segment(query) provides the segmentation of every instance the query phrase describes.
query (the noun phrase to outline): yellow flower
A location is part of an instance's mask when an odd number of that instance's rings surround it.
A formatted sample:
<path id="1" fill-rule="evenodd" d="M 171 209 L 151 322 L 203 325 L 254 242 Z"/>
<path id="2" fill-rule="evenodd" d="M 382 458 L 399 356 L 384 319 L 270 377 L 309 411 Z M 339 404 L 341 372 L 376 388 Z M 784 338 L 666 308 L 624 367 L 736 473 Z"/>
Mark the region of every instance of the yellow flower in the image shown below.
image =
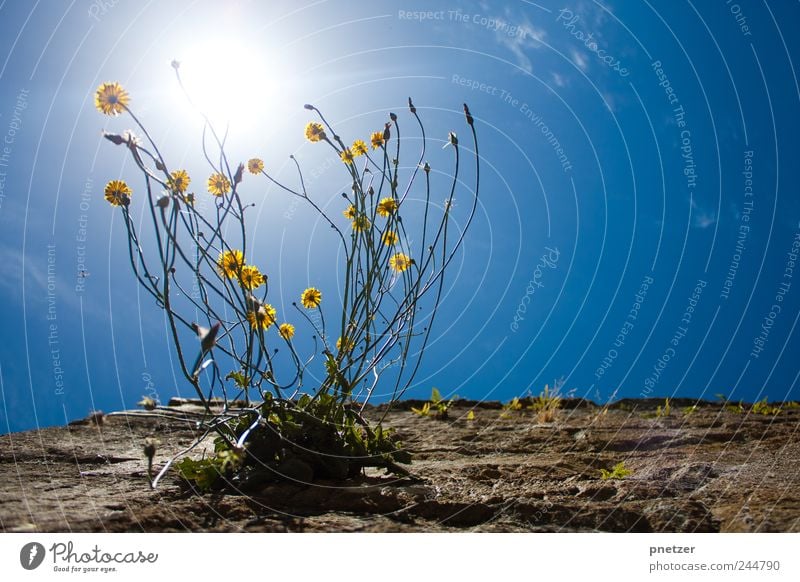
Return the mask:
<path id="1" fill-rule="evenodd" d="M 99 86 L 95 95 L 95 107 L 104 114 L 109 115 L 118 115 L 124 111 L 129 101 L 129 95 L 118 82 L 112 83 L 104 83 Z"/>
<path id="2" fill-rule="evenodd" d="M 393 197 L 387 197 L 380 200 L 376 210 L 379 215 L 383 217 L 387 217 L 392 214 L 396 212 L 398 208 L 398 203 Z"/>
<path id="3" fill-rule="evenodd" d="M 176 170 L 171 173 L 168 183 L 170 189 L 178 193 L 183 193 L 186 191 L 191 180 L 188 174 L 185 170 Z"/>
<path id="4" fill-rule="evenodd" d="M 260 308 L 254 311 L 252 310 L 247 312 L 247 319 L 253 329 L 260 329 L 265 330 L 275 323 L 276 311 L 274 307 L 269 304 L 263 304 Z"/>
<path id="5" fill-rule="evenodd" d="M 264 168 L 264 162 L 258 158 L 254 158 L 249 160 L 247 165 L 248 167 L 248 171 L 252 174 L 256 175 L 262 172 Z"/>
<path id="6" fill-rule="evenodd" d="M 208 179 L 208 192 L 219 197 L 228 193 L 230 189 L 230 182 L 227 177 L 220 173 L 213 173 Z"/>
<path id="7" fill-rule="evenodd" d="M 407 270 L 412 263 L 413 260 L 404 253 L 397 253 L 390 258 L 389 263 L 391 268 L 398 273 Z"/>
<path id="8" fill-rule="evenodd" d="M 130 202 L 130 196 L 132 192 L 126 182 L 119 180 L 112 180 L 105 186 L 105 198 L 112 206 L 127 206 Z"/>
<path id="9" fill-rule="evenodd" d="M 343 213 L 344 217 L 349 219 L 352 220 L 356 217 L 357 213 L 355 206 L 351 204 L 352 205 L 349 205 L 347 209 L 343 211 Z"/>
<path id="10" fill-rule="evenodd" d="M 362 140 L 358 139 L 353 142 L 351 149 L 353 153 L 356 157 L 367 154 L 367 144 Z"/>
<path id="11" fill-rule="evenodd" d="M 346 148 L 340 153 L 340 157 L 343 163 L 349 164 L 353 164 L 354 157 L 353 153 L 350 148 Z"/>
<path id="12" fill-rule="evenodd" d="M 305 137 L 311 142 L 317 142 L 326 138 L 326 135 L 323 127 L 320 123 L 314 122 L 309 122 L 305 128 Z"/>
<path id="13" fill-rule="evenodd" d="M 366 215 L 361 214 L 355 217 L 352 222 L 352 227 L 354 231 L 359 232 L 364 231 L 370 228 L 371 224 L 369 220 Z"/>
<path id="14" fill-rule="evenodd" d="M 289 340 L 294 336 L 295 330 L 294 326 L 288 323 L 284 323 L 279 326 L 279 333 L 282 338 Z"/>
<path id="15" fill-rule="evenodd" d="M 343 341 L 341 337 L 337 339 L 336 346 L 337 350 L 341 352 L 352 352 L 355 346 L 352 340 L 347 338 Z"/>
<path id="16" fill-rule="evenodd" d="M 229 278 L 237 278 L 244 265 L 244 261 L 242 252 L 238 250 L 232 250 L 221 253 L 217 261 L 218 270 L 222 276 Z"/>
<path id="17" fill-rule="evenodd" d="M 372 132 L 370 139 L 371 139 L 371 144 L 373 149 L 377 149 L 384 144 L 383 131 Z"/>
<path id="18" fill-rule="evenodd" d="M 264 276 L 257 267 L 250 265 L 242 266 L 239 278 L 241 285 L 244 289 L 252 290 L 264 284 L 265 280 Z"/>
<path id="19" fill-rule="evenodd" d="M 384 245 L 388 246 L 392 246 L 398 243 L 399 238 L 396 232 L 390 230 L 386 230 L 383 235 L 381 239 Z"/>
<path id="20" fill-rule="evenodd" d="M 309 287 L 303 292 L 301 296 L 301 302 L 303 306 L 307 309 L 312 309 L 316 308 L 320 305 L 321 301 L 321 292 L 317 289 L 313 287 Z"/>

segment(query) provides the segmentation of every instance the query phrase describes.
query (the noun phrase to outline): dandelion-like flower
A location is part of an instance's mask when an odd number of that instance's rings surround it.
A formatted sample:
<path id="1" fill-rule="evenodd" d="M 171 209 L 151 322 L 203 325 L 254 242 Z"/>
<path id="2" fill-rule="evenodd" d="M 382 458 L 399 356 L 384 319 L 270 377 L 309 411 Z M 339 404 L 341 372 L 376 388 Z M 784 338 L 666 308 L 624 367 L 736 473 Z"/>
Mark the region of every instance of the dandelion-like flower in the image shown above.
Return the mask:
<path id="1" fill-rule="evenodd" d="M 357 213 L 356 209 L 354 205 L 350 204 L 342 213 L 345 218 L 352 220 L 356 217 Z"/>
<path id="2" fill-rule="evenodd" d="M 382 131 L 372 132 L 370 139 L 371 143 L 373 149 L 377 149 L 384 144 L 384 132 Z"/>
<path id="3" fill-rule="evenodd" d="M 396 212 L 398 208 L 397 200 L 391 197 L 387 197 L 382 199 L 381 199 L 377 206 L 376 210 L 378 214 L 382 217 L 387 217 Z"/>
<path id="4" fill-rule="evenodd" d="M 351 148 L 353 155 L 357 157 L 366 154 L 368 150 L 365 142 L 360 139 L 356 139 L 353 143 Z"/>
<path id="5" fill-rule="evenodd" d="M 392 246 L 397 244 L 399 238 L 396 232 L 391 230 L 386 230 L 383 235 L 381 239 L 384 245 L 388 246 Z"/>
<path id="6" fill-rule="evenodd" d="M 239 274 L 244 266 L 243 252 L 234 249 L 221 253 L 217 261 L 217 266 L 221 275 L 228 278 L 238 278 Z"/>
<path id="7" fill-rule="evenodd" d="M 343 163 L 349 164 L 353 164 L 354 157 L 353 153 L 350 148 L 346 148 L 340 153 L 340 157 Z"/>
<path id="8" fill-rule="evenodd" d="M 117 180 L 112 180 L 105 186 L 105 198 L 112 206 L 127 206 L 130 202 L 130 198 L 132 191 L 125 181 Z"/>
<path id="9" fill-rule="evenodd" d="M 279 326 L 279 332 L 280 336 L 286 340 L 290 340 L 294 336 L 295 330 L 294 326 L 288 323 L 284 323 Z"/>
<path id="10" fill-rule="evenodd" d="M 314 287 L 310 287 L 303 292 L 301 296 L 301 302 L 303 306 L 307 309 L 314 309 L 320 306 L 322 296 L 320 291 Z"/>
<path id="11" fill-rule="evenodd" d="M 404 271 L 408 269 L 412 263 L 412 259 L 403 253 L 397 253 L 391 257 L 390 256 L 389 265 L 394 271 L 399 273 Z"/>
<path id="12" fill-rule="evenodd" d="M 188 174 L 185 170 L 179 169 L 181 170 L 176 170 L 171 173 L 168 182 L 170 189 L 178 193 L 183 193 L 186 191 L 191 180 Z"/>
<path id="13" fill-rule="evenodd" d="M 247 311 L 247 319 L 253 329 L 259 329 L 266 330 L 275 323 L 276 311 L 272 305 L 268 304 L 264 304 L 256 310 Z"/>
<path id="14" fill-rule="evenodd" d="M 252 174 L 256 175 L 262 172 L 264 168 L 264 163 L 262 159 L 256 158 L 252 158 L 247 162 L 248 171 Z"/>
<path id="15" fill-rule="evenodd" d="M 370 228 L 371 224 L 367 216 L 362 214 L 355 217 L 352 221 L 352 226 L 353 230 L 357 232 L 361 232 L 366 230 Z"/>
<path id="16" fill-rule="evenodd" d="M 213 173 L 208 179 L 208 191 L 215 196 L 219 197 L 228 193 L 231 187 L 229 179 L 221 173 Z"/>
<path id="17" fill-rule="evenodd" d="M 305 138 L 311 142 L 318 142 L 326 138 L 326 135 L 323 127 L 320 123 L 316 122 L 309 122 L 305 128 Z"/>
<path id="18" fill-rule="evenodd" d="M 104 83 L 99 86 L 95 94 L 95 107 L 101 112 L 106 115 L 118 115 L 124 111 L 129 101 L 129 95 L 118 82 L 112 83 Z"/>
<path id="19" fill-rule="evenodd" d="M 241 267 L 239 279 L 241 285 L 244 289 L 251 290 L 258 288 L 265 283 L 265 277 L 256 266 L 248 265 Z"/>

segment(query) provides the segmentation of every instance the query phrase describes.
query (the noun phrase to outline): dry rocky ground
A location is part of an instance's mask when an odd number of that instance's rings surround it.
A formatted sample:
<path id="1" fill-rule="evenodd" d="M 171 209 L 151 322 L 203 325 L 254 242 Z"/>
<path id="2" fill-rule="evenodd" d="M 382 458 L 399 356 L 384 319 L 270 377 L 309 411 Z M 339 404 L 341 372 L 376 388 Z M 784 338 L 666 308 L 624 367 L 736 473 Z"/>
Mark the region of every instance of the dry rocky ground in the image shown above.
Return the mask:
<path id="1" fill-rule="evenodd" d="M 799 532 L 800 524 L 800 409 L 783 410 L 777 417 L 733 412 L 708 402 L 687 416 L 679 408 L 692 403 L 674 401 L 670 417 L 653 417 L 657 401 L 621 401 L 605 410 L 575 399 L 566 402 L 553 423 L 540 423 L 532 411 L 502 412 L 498 403 L 458 403 L 446 421 L 411 414 L 409 401 L 388 414 L 387 423 L 395 429 L 414 456 L 413 479 L 400 479 L 371 470 L 361 479 L 343 483 L 273 484 L 247 494 L 200 494 L 184 486 L 172 470 L 154 491 L 149 489 L 143 452 L 143 439 L 154 434 L 159 440 L 156 465 L 193 442 L 192 424 L 182 417 L 194 408 L 191 403 L 175 403 L 157 414 L 139 411 L 106 415 L 100 426 L 89 420 L 62 427 L 0 436 L 0 531 L 147 531 L 372 531 L 484 531 L 507 532 L 609 531 L 717 532 Z M 610 469 L 622 460 L 633 473 L 623 479 L 600 479 L 601 469 Z M 475 420 L 466 420 L 467 412 L 474 408 Z"/>

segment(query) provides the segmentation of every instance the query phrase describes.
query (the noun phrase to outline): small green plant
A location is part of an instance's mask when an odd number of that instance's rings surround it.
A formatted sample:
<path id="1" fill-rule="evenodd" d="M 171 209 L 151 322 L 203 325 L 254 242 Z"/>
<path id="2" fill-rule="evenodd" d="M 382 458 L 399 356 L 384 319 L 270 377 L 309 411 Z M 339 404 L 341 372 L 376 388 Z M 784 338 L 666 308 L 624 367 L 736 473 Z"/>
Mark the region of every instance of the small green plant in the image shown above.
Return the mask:
<path id="1" fill-rule="evenodd" d="M 449 410 L 455 400 L 456 400 L 457 396 L 446 400 L 442 397 L 439 390 L 436 387 L 432 388 L 431 401 L 432 406 L 436 409 L 436 417 L 440 420 L 447 420 L 449 415 Z"/>
<path id="2" fill-rule="evenodd" d="M 619 462 L 613 467 L 611 471 L 604 469 L 600 469 L 601 477 L 602 480 L 617 479 L 623 479 L 633 474 L 632 470 L 626 468 L 624 462 Z"/>
<path id="3" fill-rule="evenodd" d="M 796 401 L 787 401 L 789 402 L 784 402 L 781 407 L 781 409 L 788 410 L 793 410 L 800 409 L 800 403 Z"/>
<path id="4" fill-rule="evenodd" d="M 442 396 L 438 388 L 434 387 L 432 390 L 430 400 L 424 403 L 421 408 L 412 407 L 411 411 L 416 414 L 423 417 L 432 416 L 431 412 L 434 411 L 433 416 L 439 420 L 447 420 L 449 416 L 449 410 L 456 398 L 456 396 L 446 401 Z"/>
<path id="5" fill-rule="evenodd" d="M 671 412 L 672 412 L 670 400 L 667 397 L 665 400 L 664 406 L 658 405 L 657 406 L 654 412 L 643 413 L 643 418 L 651 419 L 667 417 L 671 416 Z"/>
<path id="6" fill-rule="evenodd" d="M 502 406 L 503 411 L 500 415 L 501 418 L 510 418 L 512 412 L 514 412 L 522 410 L 523 406 L 519 398 L 515 396 L 507 403 Z"/>
<path id="7" fill-rule="evenodd" d="M 724 409 L 729 412 L 736 414 L 744 414 L 745 410 L 742 400 L 735 404 L 729 404 L 725 405 Z"/>
<path id="8" fill-rule="evenodd" d="M 411 408 L 412 413 L 422 417 L 426 417 L 430 416 L 431 412 L 431 402 L 425 402 L 420 408 L 412 407 Z"/>
<path id="9" fill-rule="evenodd" d="M 469 421 L 474 421 L 476 417 L 476 416 L 473 410 L 471 410 L 467 413 L 466 418 L 466 420 Z"/>
<path id="10" fill-rule="evenodd" d="M 682 409 L 683 414 L 686 416 L 690 416 L 694 414 L 698 409 L 698 405 L 696 403 L 695 405 L 687 406 Z"/>
<path id="11" fill-rule="evenodd" d="M 773 406 L 768 404 L 767 398 L 766 398 L 753 404 L 751 411 L 754 414 L 758 414 L 767 416 L 772 415 L 778 415 L 781 411 L 780 407 Z"/>
<path id="12" fill-rule="evenodd" d="M 186 457 L 176 465 L 181 476 L 205 492 L 227 481 L 238 487 L 246 487 L 248 483 L 274 481 L 290 478 L 296 480 L 311 480 L 316 478 L 345 479 L 355 477 L 364 467 L 381 467 L 394 474 L 407 475 L 408 471 L 398 465 L 410 463 L 411 459 L 391 430 L 378 425 L 372 426 L 363 419 L 355 406 L 341 406 L 335 396 L 327 394 L 304 395 L 295 401 L 277 399 L 267 394 L 264 403 L 223 426 L 229 431 L 227 438 L 217 437 L 214 441 L 214 455 L 197 460 Z"/>
<path id="13" fill-rule="evenodd" d="M 745 410 L 743 403 L 741 400 L 737 403 L 732 403 L 725 395 L 720 393 L 715 396 L 722 402 L 723 406 L 723 410 L 736 414 L 743 414 Z"/>
<path id="14" fill-rule="evenodd" d="M 561 405 L 560 389 L 560 385 L 556 383 L 552 392 L 547 384 L 539 396 L 533 399 L 530 409 L 534 410 L 537 414 L 538 421 L 544 423 L 549 423 L 554 421 Z"/>
<path id="15" fill-rule="evenodd" d="M 180 476 L 207 490 L 224 478 L 235 485 L 263 472 L 296 480 L 352 477 L 369 465 L 407 474 L 398 464 L 410 459 L 381 422 L 412 383 L 431 336 L 431 325 L 443 297 L 445 274 L 463 248 L 466 231 L 477 211 L 481 159 L 473 116 L 464 104 L 475 183 L 460 209 L 454 204 L 464 165 L 457 135 L 451 131 L 446 139 L 454 170 L 447 173 L 425 161 L 429 151 L 423 120 L 409 97 L 408 115 L 421 137 L 401 138 L 401 119 L 393 112 L 373 131 L 349 144 L 313 104 L 303 106 L 314 118 L 305 125 L 305 140 L 339 161 L 346 185 L 340 208 L 328 203 L 331 193 L 310 191 L 299 158 L 289 155 L 293 173 L 277 178 L 281 163 L 269 164 L 255 156 L 244 162 L 229 157 L 228 128 L 216 127 L 201 110 L 202 136 L 192 172 L 172 161 L 133 111 L 130 94 L 117 82 L 105 82 L 95 92 L 95 107 L 104 115 L 129 118 L 139 132 L 105 133 L 103 137 L 129 154 L 136 183 L 113 179 L 104 186 L 105 200 L 119 213 L 127 249 L 116 260 L 127 260 L 138 283 L 164 313 L 175 357 L 186 387 L 194 393 L 205 411 L 194 443 L 167 461 L 150 483 L 154 488 L 173 463 L 214 436 L 214 453 L 197 460 L 185 459 L 177 465 Z M 281 286 L 255 261 L 278 263 L 280 250 L 264 248 L 247 227 L 245 217 L 269 211 L 266 189 L 272 187 L 301 204 L 328 226 L 328 236 L 306 249 L 334 267 L 338 286 L 322 292 L 323 274 L 308 268 L 308 280 L 282 281 Z M 390 391 L 384 415 L 369 424 L 361 414 L 382 384 Z M 438 397 L 430 403 L 439 418 L 446 417 L 450 403 Z M 165 415 L 152 397 L 139 403 L 154 415 Z M 183 89 L 179 61 L 172 62 L 177 83 Z M 420 147 L 406 163 L 408 143 Z M 433 180 L 440 174 L 448 177 L 442 187 Z M 422 200 L 423 212 L 416 212 L 417 200 Z M 270 121 L 254 115 L 253 123 Z"/>

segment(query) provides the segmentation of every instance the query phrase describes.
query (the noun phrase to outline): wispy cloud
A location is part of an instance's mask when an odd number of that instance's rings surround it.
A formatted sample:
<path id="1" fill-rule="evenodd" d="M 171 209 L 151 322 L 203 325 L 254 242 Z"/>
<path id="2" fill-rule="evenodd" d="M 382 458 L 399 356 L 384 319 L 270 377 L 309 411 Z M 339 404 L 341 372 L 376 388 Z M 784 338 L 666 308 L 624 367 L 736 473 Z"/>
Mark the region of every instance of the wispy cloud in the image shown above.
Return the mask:
<path id="1" fill-rule="evenodd" d="M 553 83 L 558 87 L 564 87 L 568 84 L 568 80 L 564 77 L 556 72 L 551 72 L 551 76 Z"/>
<path id="2" fill-rule="evenodd" d="M 72 262 L 53 253 L 52 260 L 58 259 L 58 263 L 54 262 L 48 274 L 49 257 L 47 248 L 37 248 L 23 255 L 20 249 L 6 245 L 0 245 L 0 264 L 4 265 L 5 276 L 0 278 L 0 295 L 9 299 L 21 300 L 23 289 L 28 300 L 43 301 L 47 296 L 49 291 L 57 294 L 59 303 L 66 309 L 76 311 L 80 308 L 78 296 L 74 293 L 70 277 L 71 273 L 65 273 L 65 264 L 72 266 Z M 84 302 L 84 310 L 85 314 L 104 315 L 97 302 Z M 50 291 L 47 284 L 51 284 Z"/>
<path id="3" fill-rule="evenodd" d="M 693 221 L 692 226 L 695 228 L 705 229 L 715 224 L 717 221 L 716 213 L 702 208 L 698 205 L 693 198 L 691 202 L 692 209 Z"/>
<path id="4" fill-rule="evenodd" d="M 581 52 L 574 48 L 570 50 L 572 62 L 580 69 L 585 72 L 588 70 L 588 61 L 585 55 Z"/>
<path id="5" fill-rule="evenodd" d="M 4 296 L 13 297 L 20 296 L 22 291 L 22 278 L 27 272 L 27 279 L 33 282 L 34 292 L 38 293 L 46 289 L 47 282 L 46 265 L 41 265 L 33 261 L 23 261 L 23 256 L 18 248 L 2 245 L 0 249 L 0 261 L 4 266 L 5 276 L 0 278 L 0 290 Z"/>
<path id="6" fill-rule="evenodd" d="M 493 17 L 496 21 L 505 23 L 507 25 L 498 28 L 495 32 L 497 42 L 512 53 L 518 66 L 527 72 L 532 73 L 534 69 L 530 53 L 540 48 L 547 35 L 544 28 L 534 25 L 526 15 L 516 14 L 510 8 L 506 8 L 503 15 Z"/>

